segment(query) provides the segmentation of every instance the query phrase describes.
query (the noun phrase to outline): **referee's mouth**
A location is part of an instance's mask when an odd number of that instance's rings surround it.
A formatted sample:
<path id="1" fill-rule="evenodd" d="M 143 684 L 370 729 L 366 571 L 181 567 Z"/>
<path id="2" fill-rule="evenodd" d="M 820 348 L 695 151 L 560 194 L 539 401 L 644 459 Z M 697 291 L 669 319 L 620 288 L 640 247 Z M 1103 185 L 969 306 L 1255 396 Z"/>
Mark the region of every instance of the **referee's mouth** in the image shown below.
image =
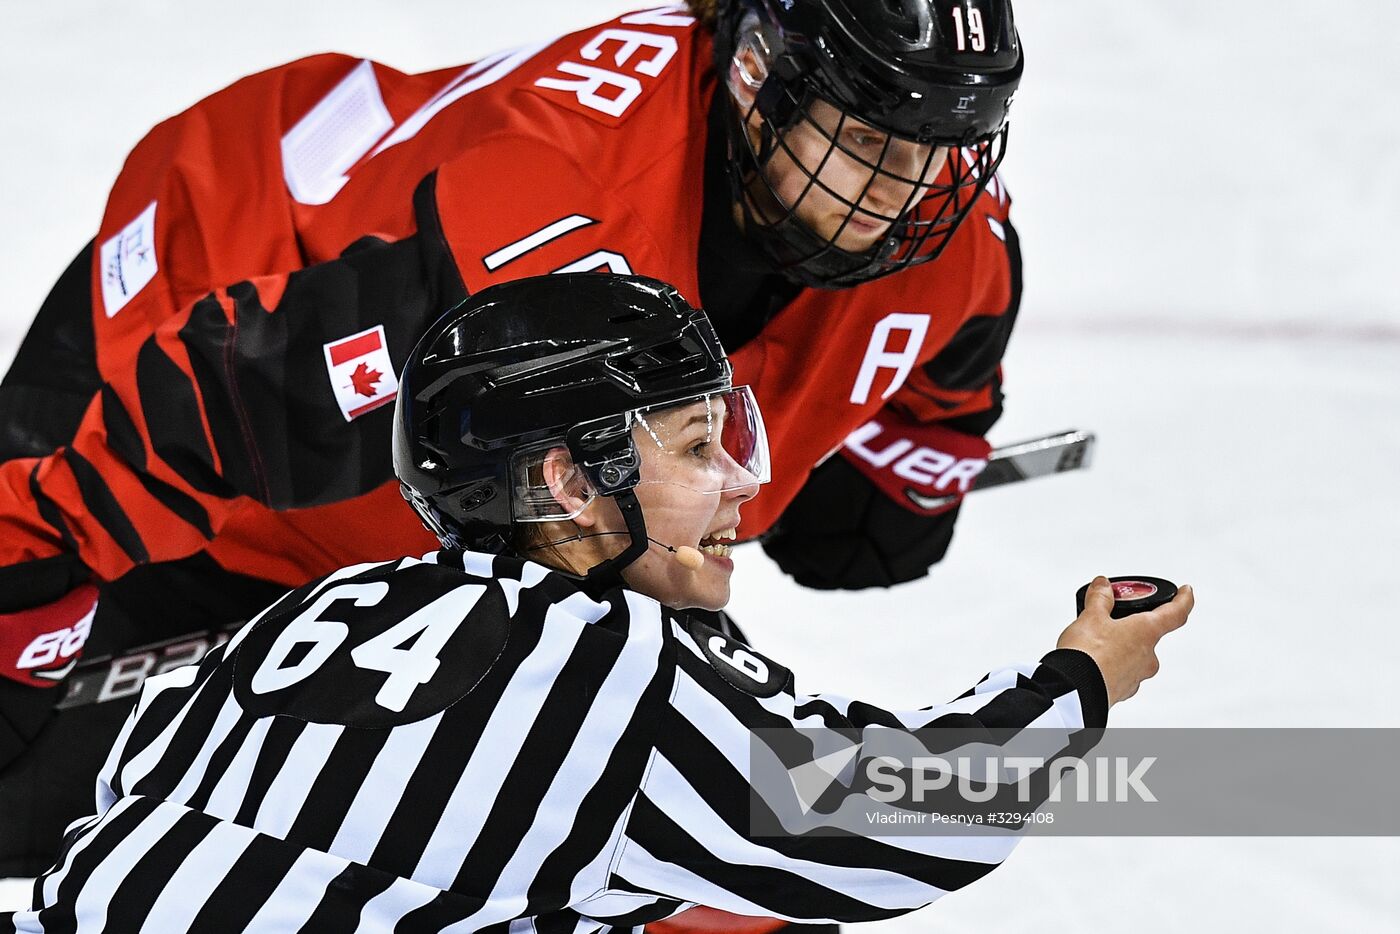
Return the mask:
<path id="1" fill-rule="evenodd" d="M 710 533 L 700 540 L 696 547 L 703 553 L 714 557 L 729 558 L 732 550 L 731 546 L 725 543 L 735 540 L 737 526 L 731 526 Z"/>

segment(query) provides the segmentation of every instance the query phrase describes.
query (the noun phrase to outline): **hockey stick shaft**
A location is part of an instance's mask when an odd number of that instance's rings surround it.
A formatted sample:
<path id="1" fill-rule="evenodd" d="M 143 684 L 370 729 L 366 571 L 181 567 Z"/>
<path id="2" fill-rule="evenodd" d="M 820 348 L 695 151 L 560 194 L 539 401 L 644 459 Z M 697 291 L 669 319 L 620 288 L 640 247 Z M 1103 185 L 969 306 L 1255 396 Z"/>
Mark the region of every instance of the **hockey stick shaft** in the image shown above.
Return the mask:
<path id="1" fill-rule="evenodd" d="M 971 487 L 974 492 L 1006 484 L 1062 472 L 1088 468 L 1097 436 L 1088 431 L 1070 430 L 996 448 L 990 453 L 987 466 Z"/>
<path id="2" fill-rule="evenodd" d="M 985 467 L 967 492 L 975 492 L 1020 481 L 1088 467 L 1096 437 L 1092 433 L 1072 429 L 996 448 L 990 454 Z M 908 486 L 903 493 L 919 509 L 934 510 L 951 504 L 959 498 L 957 494 L 929 497 Z"/>

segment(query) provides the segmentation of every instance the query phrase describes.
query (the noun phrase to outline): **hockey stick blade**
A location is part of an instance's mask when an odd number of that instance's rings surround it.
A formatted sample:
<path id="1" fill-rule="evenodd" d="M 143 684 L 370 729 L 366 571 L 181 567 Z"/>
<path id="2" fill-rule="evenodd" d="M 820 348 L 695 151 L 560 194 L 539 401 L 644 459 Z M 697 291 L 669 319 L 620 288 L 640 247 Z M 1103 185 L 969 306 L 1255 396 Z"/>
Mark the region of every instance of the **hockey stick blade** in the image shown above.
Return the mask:
<path id="1" fill-rule="evenodd" d="M 1096 437 L 1093 433 L 1080 430 L 1068 430 L 996 448 L 990 453 L 986 467 L 974 482 L 969 492 L 976 492 L 1002 485 L 1089 467 Z M 935 509 L 954 501 L 957 496 L 927 497 L 907 488 L 904 493 L 913 503 L 923 509 Z"/>

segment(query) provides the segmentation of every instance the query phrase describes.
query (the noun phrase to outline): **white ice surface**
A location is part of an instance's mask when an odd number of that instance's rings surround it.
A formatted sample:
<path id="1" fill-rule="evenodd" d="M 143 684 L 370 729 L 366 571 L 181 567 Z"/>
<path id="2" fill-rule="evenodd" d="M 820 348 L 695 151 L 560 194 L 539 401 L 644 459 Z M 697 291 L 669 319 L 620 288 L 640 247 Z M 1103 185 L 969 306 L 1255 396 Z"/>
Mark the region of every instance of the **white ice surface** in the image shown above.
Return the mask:
<path id="1" fill-rule="evenodd" d="M 1072 590 L 1095 573 L 1154 573 L 1196 585 L 1200 606 L 1190 625 L 1162 646 L 1163 673 L 1113 714 L 1117 726 L 1400 726 L 1400 702 L 1389 680 L 1400 659 L 1394 591 L 1400 549 L 1400 288 L 1394 255 L 1400 247 L 1400 55 L 1400 5 L 1387 2 L 1021 0 L 1017 12 L 1028 60 L 1006 167 L 1026 254 L 1026 298 L 1007 362 L 1008 412 L 992 437 L 1003 442 L 1067 426 L 1095 429 L 1101 446 L 1092 471 L 987 493 L 968 502 L 951 555 L 927 580 L 888 592 L 832 595 L 797 589 L 751 548 L 742 549 L 733 610 L 764 650 L 795 668 L 805 689 L 835 689 L 888 705 L 920 705 L 957 694 L 990 665 L 1041 655 L 1071 616 Z M 97 225 L 105 193 L 126 152 L 151 125 L 241 74 L 331 48 L 372 56 L 410 71 L 442 66 L 595 21 L 634 4 L 591 0 L 515 2 L 183 2 L 7 4 L 0 61 L 0 364 L 6 361 L 50 284 Z M 1392 839 L 1037 839 L 1028 841 L 991 877 L 923 912 L 864 929 L 881 932 L 1379 930 L 1400 927 L 1400 843 Z M 28 886 L 0 882 L 0 904 L 19 904 Z"/>

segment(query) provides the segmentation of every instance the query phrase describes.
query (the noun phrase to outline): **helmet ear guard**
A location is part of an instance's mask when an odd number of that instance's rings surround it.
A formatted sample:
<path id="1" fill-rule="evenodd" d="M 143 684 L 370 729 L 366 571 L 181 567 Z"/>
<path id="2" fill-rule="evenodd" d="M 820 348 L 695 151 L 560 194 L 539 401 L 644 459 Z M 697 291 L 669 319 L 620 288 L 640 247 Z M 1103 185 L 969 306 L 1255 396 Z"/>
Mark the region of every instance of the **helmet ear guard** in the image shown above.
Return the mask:
<path id="1" fill-rule="evenodd" d="M 639 480 L 640 458 L 631 432 L 630 419 L 625 416 L 616 416 L 574 426 L 566 436 L 567 447 L 574 461 L 597 493 L 607 496 L 614 496 L 621 491 L 634 488 Z"/>

